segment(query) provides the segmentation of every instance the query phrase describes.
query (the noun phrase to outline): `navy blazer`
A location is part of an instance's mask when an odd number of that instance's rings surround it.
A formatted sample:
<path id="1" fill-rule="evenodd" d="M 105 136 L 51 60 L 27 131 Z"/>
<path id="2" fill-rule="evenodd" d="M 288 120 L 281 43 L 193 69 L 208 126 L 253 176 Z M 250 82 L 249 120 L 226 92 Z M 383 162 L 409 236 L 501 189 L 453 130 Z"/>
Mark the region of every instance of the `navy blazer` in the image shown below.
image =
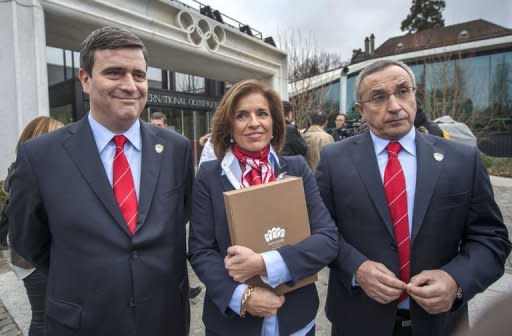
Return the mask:
<path id="1" fill-rule="evenodd" d="M 20 146 L 12 182 L 9 207 L 10 237 L 13 248 L 48 275 L 46 315 L 46 333 L 53 336 L 76 335 L 166 335 L 187 335 L 189 326 L 188 289 L 188 275 L 186 263 L 186 224 L 193 180 L 193 168 L 190 142 L 180 135 L 141 121 L 142 159 L 138 220 L 135 235 L 130 234 L 117 204 L 98 152 L 87 117 L 78 122 L 26 142 Z M 162 152 L 155 151 L 156 144 L 161 144 Z"/>
<path id="2" fill-rule="evenodd" d="M 206 293 L 204 301 L 203 320 L 207 330 L 220 335 L 261 335 L 263 319 L 249 315 L 242 319 L 228 307 L 234 291 L 239 284 L 230 277 L 224 266 L 224 258 L 231 245 L 223 197 L 223 192 L 234 189 L 226 177 L 221 175 L 220 160 L 202 163 L 196 178 L 192 195 L 192 212 L 189 241 L 190 262 L 199 278 L 206 286 Z M 312 236 L 297 244 L 284 246 L 278 249 L 291 274 L 292 279 L 291 284 L 319 271 L 336 257 L 337 249 L 337 230 L 319 195 L 315 180 L 303 157 L 280 157 L 280 168 L 275 171 L 276 176 L 283 172 L 290 176 L 298 176 L 303 178 L 304 187 Z M 300 329 L 315 318 L 319 302 L 315 285 L 311 284 L 286 294 L 284 304 L 278 311 L 280 334 L 284 336 Z M 283 198 L 283 207 L 287 201 Z"/>
<path id="3" fill-rule="evenodd" d="M 511 249 L 507 231 L 500 212 L 495 202 L 488 174 L 482 162 L 478 149 L 436 137 L 416 132 L 417 168 L 416 188 L 411 239 L 411 277 L 424 270 L 442 269 L 449 273 L 463 289 L 464 301 L 460 308 L 450 312 L 434 315 L 429 314 L 411 300 L 411 315 L 414 335 L 447 335 L 467 313 L 467 301 L 490 285 L 503 274 L 505 259 Z M 384 305 L 372 300 L 358 287 L 352 287 L 352 278 L 359 266 L 367 259 L 382 263 L 398 276 L 398 252 L 383 186 L 370 132 L 324 147 L 316 174 L 319 190 L 347 245 L 340 242 L 339 254 L 331 269 L 326 306 L 327 318 L 346 335 L 392 335 L 397 305 L 397 301 Z"/>

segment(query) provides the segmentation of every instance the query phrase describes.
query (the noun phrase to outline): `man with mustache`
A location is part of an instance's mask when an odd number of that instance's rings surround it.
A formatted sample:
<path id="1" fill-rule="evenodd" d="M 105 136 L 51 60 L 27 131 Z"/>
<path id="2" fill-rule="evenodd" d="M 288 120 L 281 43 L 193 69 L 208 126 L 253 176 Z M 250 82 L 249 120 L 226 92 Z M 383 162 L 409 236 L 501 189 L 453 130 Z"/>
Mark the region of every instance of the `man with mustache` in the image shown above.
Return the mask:
<path id="1" fill-rule="evenodd" d="M 380 60 L 369 65 L 361 71 L 354 83 L 356 102 L 355 107 L 367 122 L 369 131 L 324 148 L 316 173 L 318 185 L 322 196 L 346 244 L 341 244 L 337 259 L 331 266 L 326 307 L 326 315 L 332 323 L 332 335 L 414 335 L 435 336 L 450 335 L 456 325 L 461 322 L 467 324 L 467 302 L 485 289 L 503 274 L 505 260 L 510 250 L 508 235 L 501 213 L 495 202 L 489 178 L 477 148 L 463 145 L 416 131 L 413 124 L 416 111 L 416 84 L 413 72 L 405 63 L 389 60 Z"/>
<path id="2" fill-rule="evenodd" d="M 104 27 L 94 31 L 82 42 L 79 76 L 84 91 L 90 97 L 90 113 L 84 118 L 57 131 L 25 143 L 19 148 L 12 184 L 11 202 L 8 211 L 11 243 L 14 249 L 48 275 L 46 310 L 46 334 L 54 336 L 67 335 L 187 335 L 189 326 L 188 281 L 186 262 L 185 225 L 188 220 L 189 197 L 193 178 L 192 152 L 190 143 L 185 137 L 141 121 L 139 117 L 146 104 L 148 90 L 146 49 L 142 41 L 130 31 L 113 27 Z"/>

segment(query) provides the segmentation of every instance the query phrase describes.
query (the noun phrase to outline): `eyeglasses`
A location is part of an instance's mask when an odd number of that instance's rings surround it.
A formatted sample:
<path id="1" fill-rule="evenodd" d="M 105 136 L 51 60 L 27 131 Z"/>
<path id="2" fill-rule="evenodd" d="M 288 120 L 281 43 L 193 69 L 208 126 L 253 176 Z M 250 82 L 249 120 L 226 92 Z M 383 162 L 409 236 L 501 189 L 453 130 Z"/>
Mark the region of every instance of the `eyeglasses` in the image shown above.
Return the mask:
<path id="1" fill-rule="evenodd" d="M 390 96 L 394 94 L 395 98 L 401 101 L 409 100 L 412 96 L 417 87 L 400 87 L 391 93 L 380 91 L 381 92 L 376 92 L 368 99 L 363 101 L 359 101 L 359 104 L 370 103 L 373 105 L 378 106 L 387 105 L 389 102 Z"/>

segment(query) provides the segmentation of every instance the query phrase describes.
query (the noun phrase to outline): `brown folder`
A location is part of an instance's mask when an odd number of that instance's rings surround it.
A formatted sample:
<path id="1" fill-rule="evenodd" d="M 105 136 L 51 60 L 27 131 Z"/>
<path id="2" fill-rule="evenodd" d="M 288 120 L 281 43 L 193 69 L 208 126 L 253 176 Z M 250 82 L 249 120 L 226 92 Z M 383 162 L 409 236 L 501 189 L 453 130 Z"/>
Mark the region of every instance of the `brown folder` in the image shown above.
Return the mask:
<path id="1" fill-rule="evenodd" d="M 224 192 L 224 198 L 232 245 L 239 245 L 247 247 L 258 253 L 276 249 L 284 245 L 290 245 L 298 243 L 311 235 L 302 179 L 298 177 L 288 177 L 281 180 L 237 190 Z M 301 280 L 292 287 L 283 284 L 273 289 L 278 295 L 280 295 L 314 282 L 318 279 L 316 274 Z M 257 276 L 247 281 L 248 285 L 270 288 Z"/>

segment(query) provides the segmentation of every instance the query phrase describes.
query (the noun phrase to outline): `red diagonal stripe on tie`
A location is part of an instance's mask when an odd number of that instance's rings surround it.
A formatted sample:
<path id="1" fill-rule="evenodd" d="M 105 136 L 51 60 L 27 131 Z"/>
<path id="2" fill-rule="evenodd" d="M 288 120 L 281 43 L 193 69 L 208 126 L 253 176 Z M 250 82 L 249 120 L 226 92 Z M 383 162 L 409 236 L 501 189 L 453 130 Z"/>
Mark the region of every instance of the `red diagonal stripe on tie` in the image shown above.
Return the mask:
<path id="1" fill-rule="evenodd" d="M 410 278 L 410 238 L 409 227 L 405 178 L 403 171 L 397 156 L 401 149 L 400 143 L 392 142 L 387 145 L 386 149 L 388 153 L 388 162 L 385 169 L 384 178 L 384 188 L 389 209 L 393 225 L 395 237 L 398 249 L 399 265 L 399 278 L 407 284 Z M 405 290 L 399 300 L 402 300 L 407 297 Z"/>
<path id="2" fill-rule="evenodd" d="M 126 137 L 123 135 L 116 135 L 113 139 L 116 146 L 116 151 L 113 163 L 113 189 L 116 200 L 119 206 L 124 219 L 131 233 L 134 234 L 135 232 L 138 207 L 133 178 L 130 167 L 124 152 L 124 145 L 126 141 Z"/>

